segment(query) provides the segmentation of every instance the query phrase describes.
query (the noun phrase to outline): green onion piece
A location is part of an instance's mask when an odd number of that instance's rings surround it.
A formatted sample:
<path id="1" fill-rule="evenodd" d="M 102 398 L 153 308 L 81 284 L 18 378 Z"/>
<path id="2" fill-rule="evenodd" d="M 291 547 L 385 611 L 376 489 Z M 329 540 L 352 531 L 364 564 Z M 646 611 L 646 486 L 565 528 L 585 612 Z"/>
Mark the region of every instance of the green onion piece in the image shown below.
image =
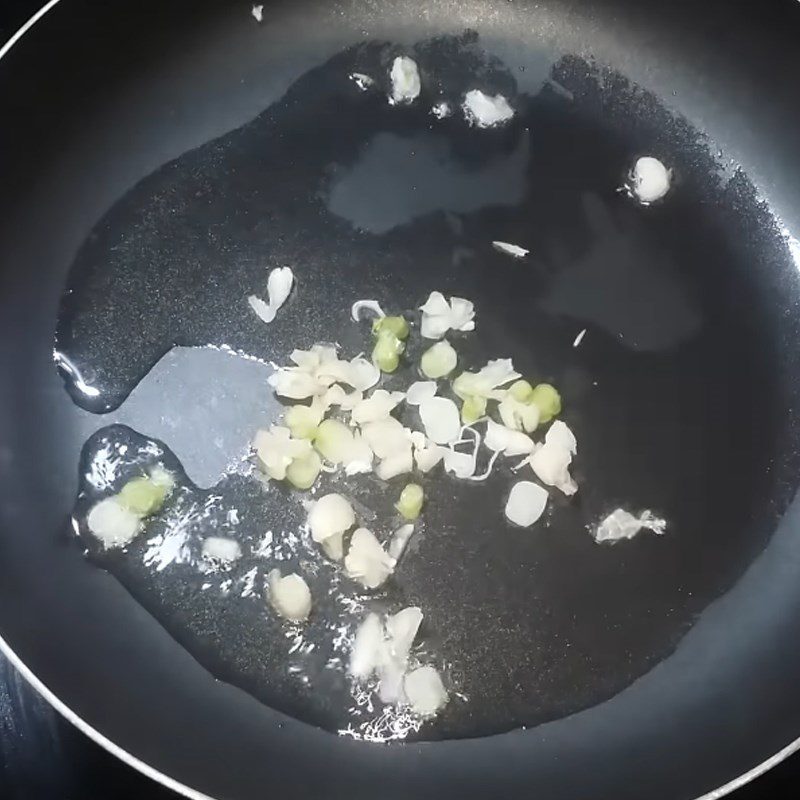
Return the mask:
<path id="1" fill-rule="evenodd" d="M 472 424 L 485 415 L 487 404 L 487 398 L 479 396 L 468 396 L 464 401 L 461 411 L 461 415 L 462 421 L 466 424 Z"/>
<path id="2" fill-rule="evenodd" d="M 373 322 L 372 329 L 374 335 L 378 336 L 384 333 L 390 333 L 400 340 L 404 340 L 409 337 L 410 330 L 407 322 L 403 316 L 388 316 L 377 319 Z"/>
<path id="3" fill-rule="evenodd" d="M 454 393 L 461 399 L 466 401 L 471 396 L 475 394 L 475 390 L 479 388 L 479 382 L 475 373 L 468 372 L 464 372 L 454 379 L 452 386 Z"/>
<path id="4" fill-rule="evenodd" d="M 353 444 L 353 435 L 350 429 L 341 421 L 333 419 L 326 419 L 318 427 L 314 443 L 316 450 L 326 459 L 334 464 L 342 463 Z"/>
<path id="5" fill-rule="evenodd" d="M 318 454 L 312 450 L 309 455 L 301 458 L 295 458 L 286 470 L 286 479 L 296 488 L 302 490 L 308 490 L 314 483 L 321 470 L 321 460 Z"/>
<path id="6" fill-rule="evenodd" d="M 524 380 L 518 380 L 509 387 L 509 394 L 516 400 L 523 403 L 531 402 L 531 396 L 533 392 L 533 388 L 529 382 Z"/>
<path id="7" fill-rule="evenodd" d="M 400 354 L 404 351 L 405 346 L 396 335 L 389 331 L 383 331 L 378 336 L 372 354 L 372 362 L 383 372 L 390 373 L 395 371 L 398 367 Z"/>
<path id="8" fill-rule="evenodd" d="M 450 374 L 456 366 L 457 362 L 457 355 L 455 349 L 446 341 L 442 341 L 435 344 L 431 347 L 422 355 L 420 363 L 420 369 L 425 376 L 430 379 L 437 379 L 442 378 Z"/>
<path id="9" fill-rule="evenodd" d="M 412 521 L 417 519 L 420 515 L 424 499 L 424 494 L 423 489 L 419 484 L 409 483 L 402 491 L 399 499 L 395 507 L 405 519 Z"/>
<path id="10" fill-rule="evenodd" d="M 544 423 L 549 421 L 560 413 L 562 408 L 560 393 L 550 384 L 539 384 L 533 390 L 530 401 L 538 407 L 540 412 L 539 422 Z"/>
<path id="11" fill-rule="evenodd" d="M 285 413 L 285 424 L 290 429 L 292 437 L 300 439 L 304 439 L 313 440 L 317 433 L 320 420 L 320 414 L 318 410 L 304 405 L 294 405 Z"/>
<path id="12" fill-rule="evenodd" d="M 142 517 L 150 516 L 158 512 L 163 505 L 172 487 L 162 482 L 157 482 L 147 477 L 137 477 L 127 482 L 122 488 L 117 497 L 119 503 L 126 509 Z"/>

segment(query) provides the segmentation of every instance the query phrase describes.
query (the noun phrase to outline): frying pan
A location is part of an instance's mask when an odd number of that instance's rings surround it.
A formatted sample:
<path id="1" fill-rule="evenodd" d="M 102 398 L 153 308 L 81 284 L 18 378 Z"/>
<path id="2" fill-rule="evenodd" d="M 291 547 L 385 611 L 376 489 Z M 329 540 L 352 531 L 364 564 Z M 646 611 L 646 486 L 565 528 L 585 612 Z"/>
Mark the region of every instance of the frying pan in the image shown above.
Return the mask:
<path id="1" fill-rule="evenodd" d="M 720 796 L 797 749 L 800 730 L 800 557 L 797 448 L 800 161 L 797 150 L 800 7 L 794 2 L 440 2 L 266 2 L 259 24 L 246 4 L 207 1 L 124 4 L 53 1 L 0 54 L 1 279 L 0 630 L 6 654 L 61 712 L 112 752 L 176 790 L 195 797 L 472 797 L 535 793 L 537 797 L 692 798 Z M 433 289 L 473 298 L 479 314 L 471 361 L 511 354 L 524 371 L 559 384 L 581 448 L 576 470 L 581 488 L 574 503 L 556 501 L 547 526 L 524 533 L 506 528 L 501 511 L 507 478 L 464 490 L 449 482 L 431 505 L 424 535 L 397 571 L 395 592 L 424 607 L 458 696 L 444 716 L 406 741 L 382 746 L 339 735 L 339 711 L 315 706 L 301 687 L 264 671 L 282 645 L 260 606 L 243 618 L 218 592 L 201 601 L 195 578 L 176 564 L 144 571 L 137 560 L 99 555 L 71 526 L 84 442 L 97 433 L 160 440 L 200 487 L 212 487 L 233 446 L 270 407 L 260 365 L 219 352 L 220 345 L 279 362 L 292 347 L 340 335 L 354 349 L 364 331 L 346 320 L 350 303 L 367 296 L 409 311 Z M 506 95 L 518 113 L 502 130 L 476 131 L 457 114 L 439 124 L 427 111 L 435 100 L 457 102 L 470 87 Z M 667 533 L 602 548 L 585 526 L 618 505 L 656 509 L 668 520 Z M 243 300 L 265 280 L 265 266 L 289 263 L 298 275 L 298 291 L 269 330 L 247 315 Z M 618 190 L 633 159 L 657 155 L 674 170 L 674 186 L 662 203 L 644 209 Z M 425 89 L 415 108 L 386 104 L 387 67 L 399 52 L 419 60 Z M 266 495 L 264 517 L 292 525 L 290 496 L 278 489 Z M 491 250 L 496 238 L 531 249 L 524 264 Z M 365 93 L 347 78 L 352 71 L 370 74 L 377 85 Z M 364 490 L 378 505 L 391 488 Z"/>

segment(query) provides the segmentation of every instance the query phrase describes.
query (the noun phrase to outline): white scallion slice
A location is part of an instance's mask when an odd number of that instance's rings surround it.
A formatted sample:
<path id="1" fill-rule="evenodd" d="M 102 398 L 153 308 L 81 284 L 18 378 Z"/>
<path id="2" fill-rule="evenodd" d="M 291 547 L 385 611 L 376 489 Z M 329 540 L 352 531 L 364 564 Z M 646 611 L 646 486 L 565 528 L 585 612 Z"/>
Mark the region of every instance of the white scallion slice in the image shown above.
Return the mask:
<path id="1" fill-rule="evenodd" d="M 408 388 L 406 394 L 406 404 L 418 406 L 425 400 L 434 397 L 437 392 L 437 385 L 435 381 L 418 381 L 411 384 Z"/>
<path id="2" fill-rule="evenodd" d="M 548 497 L 547 491 L 537 484 L 529 481 L 520 481 L 512 487 L 505 509 L 505 515 L 509 521 L 522 527 L 528 527 L 537 521 L 541 516 L 545 509 Z"/>
<path id="3" fill-rule="evenodd" d="M 424 401 L 419 407 L 420 418 L 425 429 L 426 436 L 433 442 L 437 444 L 446 444 L 456 441 L 459 437 L 461 426 L 459 411 L 454 402 L 446 398 L 434 397 Z"/>

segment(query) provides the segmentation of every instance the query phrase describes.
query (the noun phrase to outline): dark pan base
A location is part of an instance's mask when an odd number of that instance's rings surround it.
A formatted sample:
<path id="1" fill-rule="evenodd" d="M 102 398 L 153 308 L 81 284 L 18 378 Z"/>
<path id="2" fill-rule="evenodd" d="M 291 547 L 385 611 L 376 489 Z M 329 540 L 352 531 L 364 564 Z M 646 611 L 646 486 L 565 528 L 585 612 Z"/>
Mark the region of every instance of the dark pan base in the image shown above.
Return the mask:
<path id="1" fill-rule="evenodd" d="M 797 733 L 800 711 L 792 680 L 800 659 L 794 631 L 799 591 L 793 474 L 796 436 L 790 414 L 796 388 L 794 356 L 796 275 L 781 229 L 771 212 L 790 207 L 792 162 L 785 161 L 785 183 L 773 163 L 784 155 L 780 133 L 770 126 L 781 95 L 759 116 L 762 147 L 752 149 L 745 133 L 738 143 L 722 116 L 698 114 L 691 90 L 674 104 L 725 142 L 776 202 L 769 209 L 744 179 L 686 187 L 695 200 L 713 204 L 707 234 L 692 245 L 703 265 L 700 277 L 682 262 L 714 331 L 696 354 L 682 352 L 704 388 L 710 374 L 723 376 L 719 398 L 710 389 L 670 431 L 717 431 L 706 462 L 694 465 L 698 497 L 716 499 L 703 512 L 704 535 L 655 541 L 661 562 L 643 546 L 619 580 L 617 615 L 635 588 L 664 602 L 677 574 L 685 577 L 672 618 L 656 603 L 650 621 L 630 617 L 631 652 L 658 660 L 677 644 L 675 652 L 621 692 L 650 662 L 636 659 L 624 676 L 611 664 L 612 682 L 594 684 L 576 705 L 592 707 L 527 731 L 473 740 L 378 748 L 339 739 L 279 714 L 210 676 L 109 576 L 88 563 L 63 531 L 76 486 L 76 456 L 89 429 L 53 372 L 49 351 L 61 287 L 78 246 L 114 202 L 158 166 L 254 117 L 302 74 L 363 36 L 357 13 L 285 60 L 275 31 L 296 35 L 291 9 L 273 8 L 272 26 L 259 29 L 248 15 L 197 7 L 181 17 L 140 7 L 136 20 L 110 19 L 89 5 L 59 8 L 32 39 L 56 59 L 65 31 L 78 22 L 97 49 L 90 58 L 73 52 L 44 83 L 31 83 L 41 62 L 23 50 L 0 76 L 0 91 L 20 113 L 20 128 L 2 134 L 19 159 L 5 166 L 4 185 L 18 187 L 13 206 L 3 210 L 3 363 L 4 458 L 0 631 L 24 662 L 80 716 L 144 762 L 211 795 L 257 797 L 269 786 L 293 796 L 362 796 L 382 788 L 382 796 L 506 794 L 535 787 L 541 797 L 609 796 L 696 797 L 778 750 Z M 563 52 L 581 52 L 580 36 L 591 30 L 599 50 L 610 47 L 602 29 L 574 23 L 575 44 L 553 53 L 538 82 L 557 64 L 553 77 L 592 112 L 602 111 L 622 131 L 631 112 L 631 90 L 610 72 L 592 70 Z M 572 596 L 588 614 L 598 601 L 586 587 L 598 577 L 579 573 L 620 556 L 596 550 L 587 536 L 557 537 L 555 525 L 541 582 L 557 567 L 576 580 L 551 587 L 558 609 Z M 627 370 L 627 358 L 660 365 L 662 386 L 643 369 L 643 380 L 658 401 L 676 385 L 667 357 L 622 347 L 599 333 L 603 370 Z M 675 124 L 663 131 L 662 148 L 699 175 L 713 174 L 694 133 Z M 591 463 L 593 419 L 621 405 L 582 406 L 580 363 L 572 385 L 588 475 L 604 465 Z M 173 50 L 151 82 L 130 56 L 115 55 L 123 34 L 142 43 L 127 55 Z M 751 111 L 752 95 L 730 72 L 729 119 Z M 520 46 L 498 44 L 496 28 L 487 22 L 486 48 L 513 65 Z M 433 23 L 427 30 L 367 31 L 380 39 L 420 41 L 440 29 Z M 572 709 L 557 703 L 578 696 L 557 688 L 541 700 L 552 705 L 540 718 L 561 717 Z M 647 70 L 606 53 L 598 54 L 639 81 Z M 91 75 L 94 92 L 67 103 L 68 88 Z M 467 272 L 479 295 L 497 304 L 497 343 L 503 302 Z M 556 376 L 563 355 L 544 351 L 540 368 Z M 247 73 L 246 89 L 221 96 L 237 70 Z M 730 257 L 708 258 L 704 246 L 728 241 Z M 660 92 L 669 76 L 655 67 L 648 86 Z M 523 343 L 559 329 L 555 327 L 520 332 Z M 69 108 L 70 125 L 40 124 Z M 731 516 L 725 525 L 714 524 L 711 507 Z M 666 483 L 644 474 L 640 491 Z M 601 672 L 589 668 L 573 680 L 580 685 Z M 53 102 L 30 104 L 47 87 Z M 433 219 L 423 243 L 439 239 Z M 557 303 L 547 311 L 554 317 L 570 311 Z M 676 68 L 674 86 L 682 92 L 684 73 Z M 198 70 L 210 78 L 202 88 L 193 80 Z M 682 52 L 688 64 L 695 55 L 688 40 Z M 650 97 L 640 94 L 641 111 L 652 109 Z M 502 574 L 516 566 L 503 554 Z M 705 606 L 729 586 L 733 587 L 720 601 Z M 669 501 L 644 496 L 642 505 Z M 607 496 L 598 482 L 596 504 Z M 409 284 L 407 306 L 417 300 Z M 25 86 L 10 75 L 28 75 Z M 741 386 L 731 377 L 740 368 Z"/>

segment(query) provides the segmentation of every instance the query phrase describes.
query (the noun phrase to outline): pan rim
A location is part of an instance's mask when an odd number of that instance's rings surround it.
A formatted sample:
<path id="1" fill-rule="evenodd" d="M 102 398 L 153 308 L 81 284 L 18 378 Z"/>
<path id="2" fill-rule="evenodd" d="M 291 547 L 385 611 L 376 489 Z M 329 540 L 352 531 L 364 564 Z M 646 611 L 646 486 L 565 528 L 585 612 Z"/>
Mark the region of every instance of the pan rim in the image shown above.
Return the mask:
<path id="1" fill-rule="evenodd" d="M 80 716 L 53 692 L 48 687 L 18 655 L 7 641 L 0 634 L 0 651 L 23 678 L 53 709 L 82 733 L 113 756 L 152 780 L 177 793 L 192 800 L 218 800 L 171 777 L 137 757 L 114 742 Z M 717 800 L 741 788 L 779 764 L 787 758 L 800 750 L 800 735 L 784 747 L 751 768 L 718 787 L 694 798 L 694 800 Z M 21 25 L 0 48 L 0 61 L 10 52 L 37 23 L 62 1 L 49 0 Z"/>

